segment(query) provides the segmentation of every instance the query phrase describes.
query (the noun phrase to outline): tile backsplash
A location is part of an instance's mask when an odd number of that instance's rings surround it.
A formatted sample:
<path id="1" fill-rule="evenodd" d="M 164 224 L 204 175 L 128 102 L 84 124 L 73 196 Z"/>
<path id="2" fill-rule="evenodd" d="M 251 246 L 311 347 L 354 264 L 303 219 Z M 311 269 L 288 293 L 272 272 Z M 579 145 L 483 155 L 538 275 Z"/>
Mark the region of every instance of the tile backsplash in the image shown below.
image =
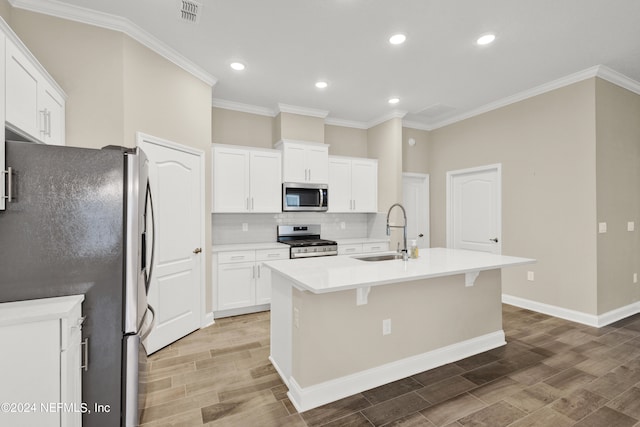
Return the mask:
<path id="1" fill-rule="evenodd" d="M 252 213 L 212 214 L 212 240 L 214 245 L 249 243 L 263 243 L 276 241 L 276 225 L 321 224 L 321 237 L 332 240 L 358 238 L 385 238 L 386 226 L 386 213 L 327 213 L 305 212 L 282 212 L 284 213 L 260 214 Z M 246 223 L 246 232 L 242 229 Z"/>

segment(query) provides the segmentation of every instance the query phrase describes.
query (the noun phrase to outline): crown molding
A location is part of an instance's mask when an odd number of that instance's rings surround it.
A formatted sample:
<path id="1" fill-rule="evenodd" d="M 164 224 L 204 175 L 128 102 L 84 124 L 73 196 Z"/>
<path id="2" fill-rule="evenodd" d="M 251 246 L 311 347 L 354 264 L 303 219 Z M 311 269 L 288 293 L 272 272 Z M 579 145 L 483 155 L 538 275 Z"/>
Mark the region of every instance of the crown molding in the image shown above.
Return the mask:
<path id="1" fill-rule="evenodd" d="M 640 83 L 626 76 L 603 65 L 598 65 L 516 94 L 496 101 L 477 108 L 468 110 L 446 119 L 428 124 L 406 120 L 401 121 L 403 127 L 426 131 L 430 131 L 524 100 L 591 78 L 597 77 L 640 95 Z M 228 101 L 214 99 L 214 106 L 222 108 L 274 117 L 280 112 L 285 112 L 310 116 L 325 118 L 325 124 L 366 130 L 377 125 L 394 118 L 404 118 L 407 111 L 395 110 L 388 114 L 377 119 L 367 122 L 362 122 L 332 117 L 328 117 L 327 111 L 291 106 L 284 104 L 278 104 L 278 110 L 276 110 Z"/>
<path id="2" fill-rule="evenodd" d="M 621 87 L 635 93 L 640 95 L 640 82 L 634 80 L 618 72 L 603 65 L 599 65 L 597 72 L 597 77 L 601 78 L 611 83 Z"/>
<path id="3" fill-rule="evenodd" d="M 389 113 L 383 116 L 366 123 L 367 129 L 371 128 L 392 119 L 397 118 L 402 119 L 409 112 L 402 110 L 394 110 Z"/>
<path id="4" fill-rule="evenodd" d="M 98 27 L 123 33 L 150 49 L 212 87 L 217 83 L 217 79 L 200 67 L 186 58 L 176 51 L 129 20 L 118 16 L 67 4 L 54 0 L 8 0 L 12 7 L 26 10 Z"/>
<path id="5" fill-rule="evenodd" d="M 230 110 L 271 117 L 275 117 L 278 113 L 274 110 L 269 108 L 263 107 L 226 100 L 217 98 L 212 98 L 212 107 Z"/>
<path id="6" fill-rule="evenodd" d="M 330 111 L 309 108 L 305 107 L 295 106 L 286 104 L 278 103 L 277 106 L 277 113 L 286 113 L 295 114 L 325 119 L 328 115 Z"/>
<path id="7" fill-rule="evenodd" d="M 431 126 L 423 123 L 411 121 L 403 120 L 403 127 L 419 130 L 428 131 L 435 129 Z"/>
<path id="8" fill-rule="evenodd" d="M 367 130 L 367 123 L 363 122 L 356 121 L 331 117 L 327 117 L 325 120 L 325 124 L 328 125 L 336 126 L 353 128 Z"/>

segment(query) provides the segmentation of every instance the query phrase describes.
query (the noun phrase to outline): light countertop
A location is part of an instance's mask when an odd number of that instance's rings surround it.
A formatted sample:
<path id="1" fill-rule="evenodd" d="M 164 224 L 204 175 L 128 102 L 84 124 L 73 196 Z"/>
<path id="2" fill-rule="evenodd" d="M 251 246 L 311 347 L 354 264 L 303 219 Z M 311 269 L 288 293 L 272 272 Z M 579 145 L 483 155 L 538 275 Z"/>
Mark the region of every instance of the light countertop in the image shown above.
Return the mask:
<path id="1" fill-rule="evenodd" d="M 324 293 L 431 278 L 476 272 L 513 266 L 535 263 L 534 259 L 516 257 L 464 250 L 440 248 L 421 249 L 419 258 L 406 260 L 393 260 L 372 262 L 354 259 L 359 256 L 378 255 L 382 253 L 334 256 L 287 260 L 269 261 L 264 264 L 268 267 L 291 280 L 297 288 L 315 293 Z"/>

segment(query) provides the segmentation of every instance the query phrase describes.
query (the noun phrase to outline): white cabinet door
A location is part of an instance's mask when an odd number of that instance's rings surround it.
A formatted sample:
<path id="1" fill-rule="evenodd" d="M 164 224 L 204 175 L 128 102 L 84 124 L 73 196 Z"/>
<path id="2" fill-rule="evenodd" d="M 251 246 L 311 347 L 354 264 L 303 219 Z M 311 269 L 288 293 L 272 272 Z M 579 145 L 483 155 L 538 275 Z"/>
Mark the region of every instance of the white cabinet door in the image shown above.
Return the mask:
<path id="1" fill-rule="evenodd" d="M 328 146 L 324 144 L 310 143 L 296 143 L 288 141 L 283 141 L 275 145 L 282 147 L 283 153 L 283 165 L 282 182 L 311 183 L 328 184 Z"/>
<path id="2" fill-rule="evenodd" d="M 271 301 L 271 270 L 263 265 L 262 261 L 285 259 L 289 259 L 289 249 L 271 249 L 267 250 L 256 250 L 256 257 L 257 262 L 256 266 L 257 270 L 256 281 L 256 299 L 255 304 L 258 305 L 269 304 Z"/>
<path id="3" fill-rule="evenodd" d="M 38 70 L 18 48 L 11 41 L 7 40 L 6 45 L 5 67 L 6 73 L 6 98 L 5 102 L 6 108 L 6 122 L 13 130 L 17 130 L 41 140 L 40 130 L 41 118 L 38 102 L 39 90 L 38 86 L 40 77 Z"/>
<path id="4" fill-rule="evenodd" d="M 261 262 L 256 264 L 257 271 L 256 284 L 255 282 L 256 290 L 256 298 L 255 305 L 269 304 L 271 301 L 271 270 L 263 265 Z"/>
<path id="5" fill-rule="evenodd" d="M 389 243 L 385 242 L 381 242 L 379 243 L 365 243 L 361 246 L 363 246 L 363 252 L 366 253 L 381 252 L 388 251 L 389 249 Z"/>
<path id="6" fill-rule="evenodd" d="M 372 160 L 354 159 L 352 163 L 351 188 L 353 203 L 353 212 L 377 212 L 377 162 Z"/>
<path id="7" fill-rule="evenodd" d="M 273 213 L 281 212 L 281 153 L 274 151 L 250 151 L 250 212 Z"/>
<path id="8" fill-rule="evenodd" d="M 351 195 L 351 161 L 343 158 L 329 158 L 329 191 L 328 212 L 349 212 L 352 210 L 353 202 Z"/>
<path id="9" fill-rule="evenodd" d="M 308 177 L 307 182 L 313 183 L 326 184 L 328 183 L 328 150 L 327 146 L 309 146 L 306 151 L 306 164 L 308 172 L 307 173 Z"/>
<path id="10" fill-rule="evenodd" d="M 213 212 L 247 212 L 249 207 L 249 188 L 250 184 L 249 179 L 249 151 L 241 149 L 237 149 L 224 147 L 213 147 Z"/>
<path id="11" fill-rule="evenodd" d="M 360 254 L 363 250 L 363 245 L 361 244 L 349 244 L 343 245 L 339 244 L 338 247 L 338 255 Z"/>
<path id="12" fill-rule="evenodd" d="M 292 144 L 285 144 L 284 148 L 283 157 L 284 164 L 282 181 L 285 182 L 299 182 L 297 183 L 307 182 L 306 148 L 304 145 Z"/>
<path id="13" fill-rule="evenodd" d="M 46 404 L 60 402 L 60 383 L 61 379 L 60 360 L 60 319 L 50 319 L 0 327 L 0 342 L 2 342 L 2 353 L 0 367 L 0 377 L 3 381 L 0 385 L 0 402 L 7 402 L 19 404 L 32 403 L 37 406 L 33 408 L 29 407 L 29 414 L 22 413 L 16 407 L 16 412 L 6 412 L 0 413 L 0 424 L 8 426 L 61 426 L 60 412 L 56 411 L 46 412 L 40 407 L 41 403 Z"/>
<path id="14" fill-rule="evenodd" d="M 254 305 L 255 297 L 255 262 L 248 263 L 240 263 L 222 264 L 218 265 L 218 310 L 224 310 L 249 306 Z"/>
<path id="15" fill-rule="evenodd" d="M 43 82 L 39 85 L 40 93 L 39 98 L 40 102 L 41 132 L 43 142 L 52 145 L 65 145 L 65 101 L 51 86 Z"/>

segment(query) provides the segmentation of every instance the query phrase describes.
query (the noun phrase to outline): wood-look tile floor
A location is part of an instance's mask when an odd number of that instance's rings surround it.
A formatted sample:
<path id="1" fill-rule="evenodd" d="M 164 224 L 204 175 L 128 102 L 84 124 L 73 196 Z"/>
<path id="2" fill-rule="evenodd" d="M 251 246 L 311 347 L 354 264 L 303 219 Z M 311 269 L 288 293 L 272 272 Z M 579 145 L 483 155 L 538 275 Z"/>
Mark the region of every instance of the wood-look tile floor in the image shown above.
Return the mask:
<path id="1" fill-rule="evenodd" d="M 171 426 L 392 426 L 430 426 L 595 427 L 640 427 L 640 314 L 608 326 L 596 329 L 503 304 L 503 321 L 508 345 L 382 386 L 303 413 L 298 413 L 286 396 L 287 389 L 269 362 L 269 312 L 217 320 L 215 325 L 193 333 L 150 357 L 149 392 L 143 416 L 144 427 Z"/>

